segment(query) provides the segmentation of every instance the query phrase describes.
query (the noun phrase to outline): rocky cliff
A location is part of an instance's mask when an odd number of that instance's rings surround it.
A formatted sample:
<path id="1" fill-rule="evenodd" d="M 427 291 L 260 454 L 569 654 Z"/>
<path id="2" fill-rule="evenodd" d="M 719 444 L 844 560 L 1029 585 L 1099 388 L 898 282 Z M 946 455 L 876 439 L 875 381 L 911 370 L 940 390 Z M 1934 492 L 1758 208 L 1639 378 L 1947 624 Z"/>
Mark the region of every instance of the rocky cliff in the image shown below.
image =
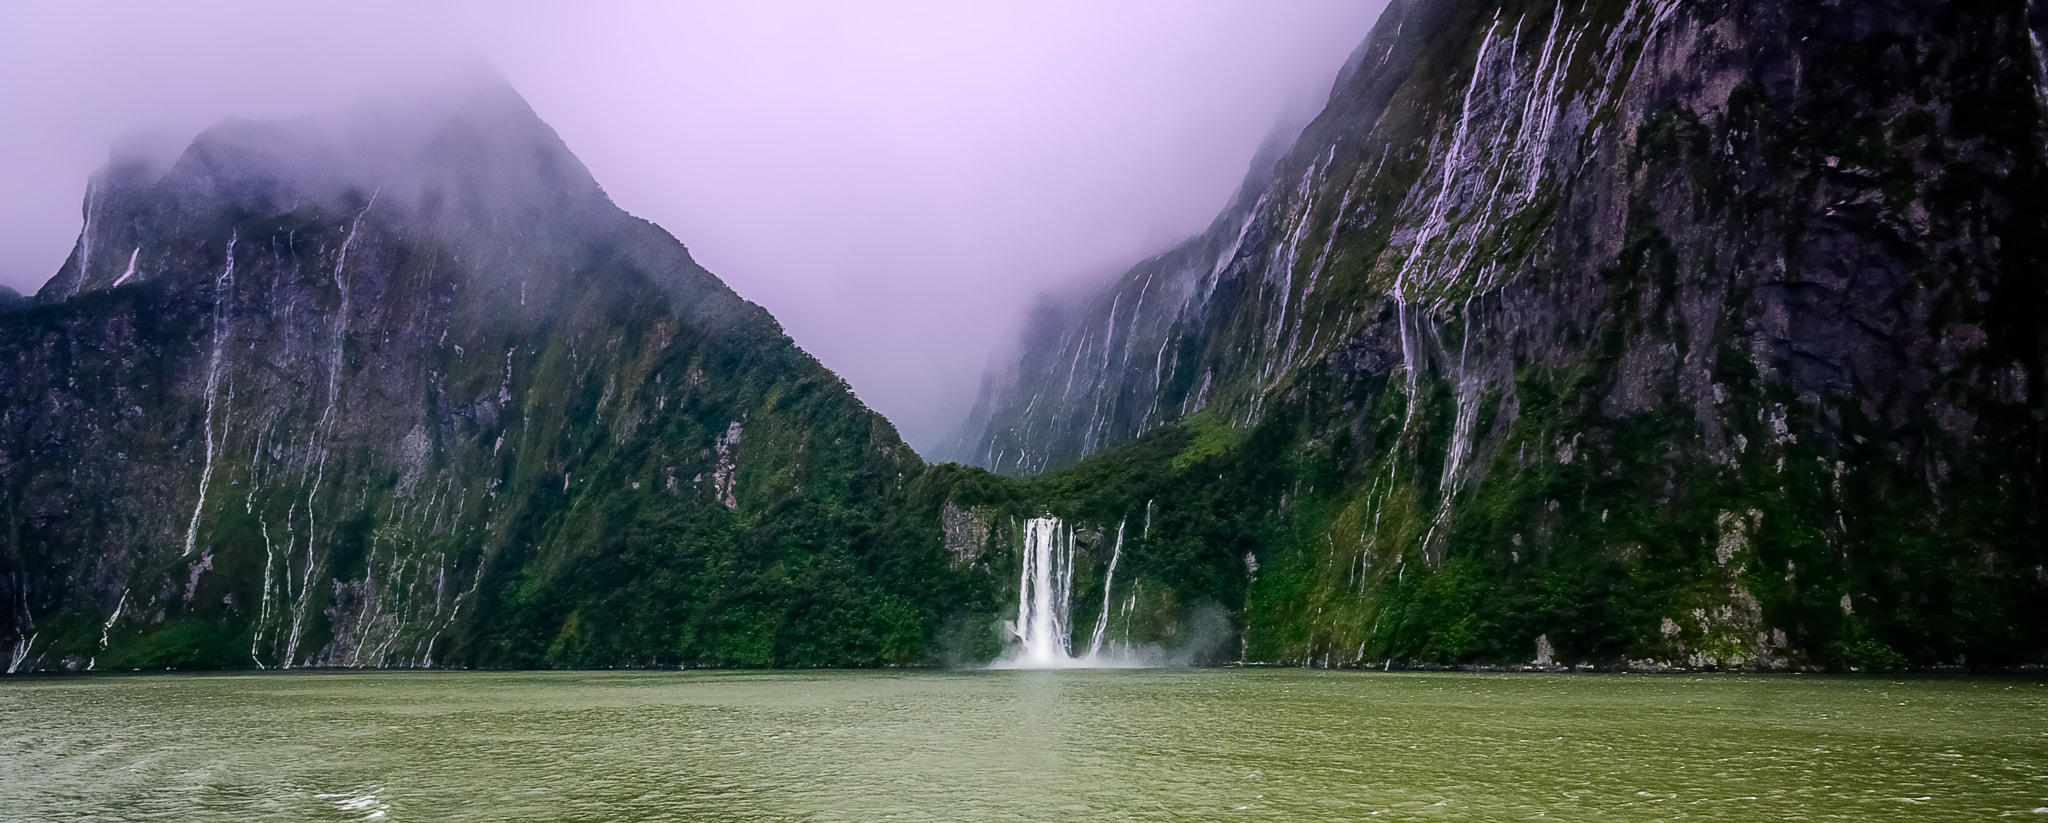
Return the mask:
<path id="1" fill-rule="evenodd" d="M 90 181 L 77 249 L 31 305 L 6 305 L 0 323 L 0 624 L 8 671 L 210 666 L 659 665 L 869 664 L 930 658 L 944 556 L 935 528 L 901 538 L 891 520 L 921 460 L 834 375 L 795 347 L 766 312 L 733 294 L 666 232 L 617 209 L 555 135 L 502 83 L 481 79 L 450 90 L 381 100 L 333 117 L 289 123 L 228 122 L 204 133 L 168 169 L 120 158 Z"/>
<path id="2" fill-rule="evenodd" d="M 1339 75 L 1326 108 L 1294 142 L 1262 160 L 1211 228 L 1087 297 L 1040 312 L 1012 379 L 993 383 L 950 456 L 992 470 L 922 464 L 881 419 L 661 230 L 621 212 L 515 93 L 492 81 L 304 123 L 223 123 L 166 168 L 120 157 L 90 182 L 76 252 L 33 301 L 0 300 L 0 628 L 10 671 L 211 666 L 865 665 L 988 660 L 1022 645 L 1044 658 L 1153 647 L 1154 660 L 1406 665 L 1875 668 L 2048 663 L 2048 270 L 2048 15 L 2020 1 L 1397 0 Z"/>
<path id="3" fill-rule="evenodd" d="M 1014 476 L 1041 474 L 1033 504 L 1108 528 L 1144 517 L 1151 537 L 1122 551 L 1134 615 L 1148 581 L 1160 615 L 1206 600 L 1235 612 L 1245 659 L 1389 665 L 1397 661 L 1871 666 L 2048 661 L 2048 473 L 2048 321 L 2045 14 L 2026 2 L 1619 0 L 1571 3 L 1396 0 L 1338 77 L 1326 109 L 1279 159 L 1256 170 L 1208 231 L 1130 271 L 1096 295 L 1042 311 L 1013 379 L 993 384 L 946 456 Z"/>

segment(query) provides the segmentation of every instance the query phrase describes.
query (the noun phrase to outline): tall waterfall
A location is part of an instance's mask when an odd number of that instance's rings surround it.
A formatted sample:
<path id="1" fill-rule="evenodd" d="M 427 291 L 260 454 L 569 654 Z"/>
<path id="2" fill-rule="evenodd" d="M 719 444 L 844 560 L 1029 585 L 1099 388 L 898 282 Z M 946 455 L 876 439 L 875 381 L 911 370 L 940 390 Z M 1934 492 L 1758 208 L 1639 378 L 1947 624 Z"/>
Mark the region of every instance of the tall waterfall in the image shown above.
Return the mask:
<path id="1" fill-rule="evenodd" d="M 1022 551 L 1016 620 L 1008 622 L 1008 631 L 1020 641 L 1017 647 L 995 666 L 1003 668 L 1052 668 L 1129 667 L 1149 665 L 1127 649 L 1105 655 L 1104 639 L 1110 612 L 1108 605 L 1116 565 L 1120 559 L 1123 530 L 1120 524 L 1103 591 L 1104 606 L 1094 626 L 1089 651 L 1082 657 L 1073 656 L 1071 610 L 1075 552 L 1074 530 L 1053 516 L 1027 520 Z"/>
<path id="2" fill-rule="evenodd" d="M 1016 662 L 1026 666 L 1056 666 L 1071 662 L 1070 617 L 1074 546 L 1071 528 L 1064 528 L 1058 518 L 1035 518 L 1027 521 L 1021 567 L 1017 620 L 1012 625 L 1012 631 L 1022 642 Z"/>

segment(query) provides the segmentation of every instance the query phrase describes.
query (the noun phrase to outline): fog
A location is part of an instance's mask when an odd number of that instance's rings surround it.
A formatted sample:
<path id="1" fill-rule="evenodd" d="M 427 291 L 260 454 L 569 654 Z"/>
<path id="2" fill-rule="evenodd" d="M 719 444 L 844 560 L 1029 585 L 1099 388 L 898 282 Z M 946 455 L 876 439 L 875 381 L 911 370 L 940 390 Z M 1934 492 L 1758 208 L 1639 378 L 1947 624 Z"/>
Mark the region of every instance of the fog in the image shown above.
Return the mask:
<path id="1" fill-rule="evenodd" d="M 796 341 L 842 375 L 919 449 L 929 449 L 963 418 L 991 358 L 1006 355 L 1038 294 L 1101 280 L 1205 227 L 1237 185 L 1262 139 L 1313 114 L 1345 56 L 1364 37 L 1384 1 L 1106 0 L 536 4 L 367 2 L 314 5 L 15 0 L 0 6 L 0 284 L 31 293 L 58 270 L 78 235 L 84 182 L 117 141 L 174 149 L 222 117 L 292 118 L 340 108 L 372 89 L 413 83 L 478 59 L 493 65 L 563 137 L 619 206 L 668 228 L 733 289 L 776 314 Z"/>

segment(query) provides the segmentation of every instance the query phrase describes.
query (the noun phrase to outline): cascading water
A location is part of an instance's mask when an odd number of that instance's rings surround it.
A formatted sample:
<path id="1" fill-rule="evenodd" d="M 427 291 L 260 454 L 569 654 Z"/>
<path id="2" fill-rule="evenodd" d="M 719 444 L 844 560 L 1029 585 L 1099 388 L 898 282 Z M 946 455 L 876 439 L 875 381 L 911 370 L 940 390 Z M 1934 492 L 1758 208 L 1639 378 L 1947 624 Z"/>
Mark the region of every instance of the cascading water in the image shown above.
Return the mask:
<path id="1" fill-rule="evenodd" d="M 1029 666 L 1058 665 L 1071 660 L 1069 629 L 1073 550 L 1072 535 L 1056 518 L 1035 518 L 1027 522 L 1020 580 L 1018 616 L 1011 629 L 1022 643 L 1016 662 Z"/>
<path id="2" fill-rule="evenodd" d="M 1071 610 L 1076 545 L 1072 528 L 1063 525 L 1057 517 L 1041 517 L 1026 521 L 1020 572 L 1017 617 L 1006 625 L 1019 644 L 994 666 L 998 668 L 1083 668 L 1138 667 L 1152 664 L 1128 648 L 1106 653 L 1103 642 L 1110 614 L 1108 604 L 1114 580 L 1114 567 L 1121 557 L 1122 527 L 1119 531 L 1103 592 L 1105 607 L 1097 619 L 1088 653 L 1080 657 L 1073 656 Z"/>
<path id="3" fill-rule="evenodd" d="M 1102 607 L 1095 627 L 1088 654 L 1089 659 L 1099 658 L 1102 652 L 1110 611 L 1110 599 L 1116 568 L 1120 559 L 1124 528 L 1124 524 L 1120 522 L 1110 562 L 1104 580 Z"/>

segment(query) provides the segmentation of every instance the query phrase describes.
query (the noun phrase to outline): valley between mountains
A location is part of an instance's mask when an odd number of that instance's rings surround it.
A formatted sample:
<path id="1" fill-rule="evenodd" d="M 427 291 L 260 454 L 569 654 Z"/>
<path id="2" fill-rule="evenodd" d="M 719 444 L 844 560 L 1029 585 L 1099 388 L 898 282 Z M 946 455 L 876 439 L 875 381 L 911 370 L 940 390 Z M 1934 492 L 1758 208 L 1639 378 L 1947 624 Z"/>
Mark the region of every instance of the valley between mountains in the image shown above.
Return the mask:
<path id="1" fill-rule="evenodd" d="M 1300 136 L 1259 157 L 1211 227 L 1080 297 L 1046 302 L 1034 316 L 1016 364 L 991 373 L 972 416 L 930 463 L 757 307 L 699 265 L 669 231 L 625 213 L 514 89 L 488 78 L 434 96 L 396 94 L 314 122 L 227 121 L 203 133 L 169 166 L 118 155 L 87 183 L 76 249 L 38 295 L 0 300 L 0 658 L 9 673 L 181 668 L 926 666 L 1009 662 L 1768 670 L 2039 667 L 2048 650 L 2048 14 L 2025 1 L 1394 0 Z"/>

